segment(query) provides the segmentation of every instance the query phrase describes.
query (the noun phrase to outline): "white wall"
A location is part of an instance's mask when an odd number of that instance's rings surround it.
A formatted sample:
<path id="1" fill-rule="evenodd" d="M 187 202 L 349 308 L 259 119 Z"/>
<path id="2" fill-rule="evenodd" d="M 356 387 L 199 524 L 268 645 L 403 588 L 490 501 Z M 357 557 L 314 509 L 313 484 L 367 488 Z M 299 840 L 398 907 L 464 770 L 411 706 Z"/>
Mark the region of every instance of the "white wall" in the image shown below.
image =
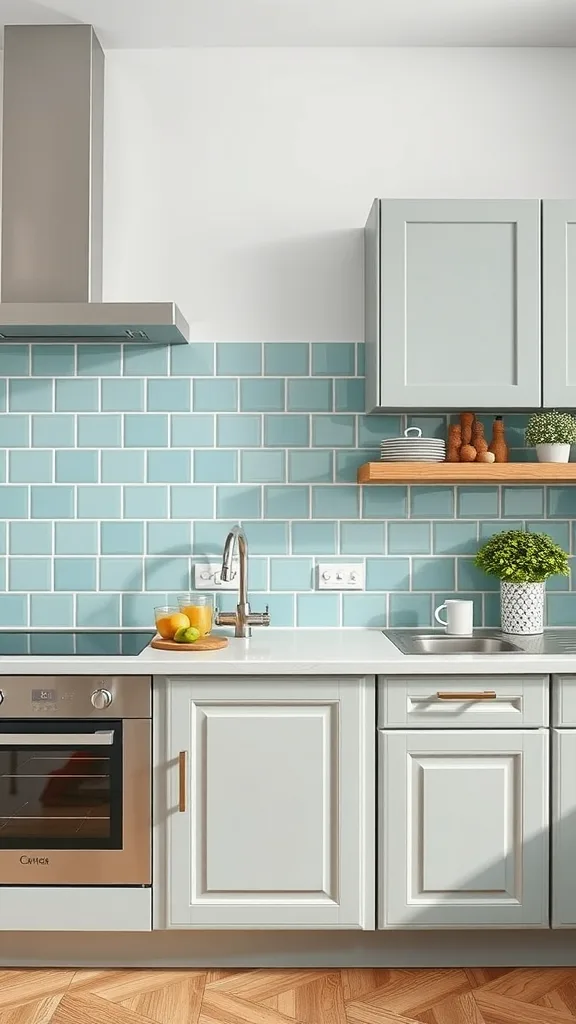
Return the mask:
<path id="1" fill-rule="evenodd" d="M 576 192 L 576 49 L 198 49 L 162 51 L 111 51 L 107 56 L 105 219 L 105 299 L 176 299 L 193 324 L 193 338 L 236 340 L 351 340 L 363 338 L 361 229 L 373 196 L 573 196 Z"/>

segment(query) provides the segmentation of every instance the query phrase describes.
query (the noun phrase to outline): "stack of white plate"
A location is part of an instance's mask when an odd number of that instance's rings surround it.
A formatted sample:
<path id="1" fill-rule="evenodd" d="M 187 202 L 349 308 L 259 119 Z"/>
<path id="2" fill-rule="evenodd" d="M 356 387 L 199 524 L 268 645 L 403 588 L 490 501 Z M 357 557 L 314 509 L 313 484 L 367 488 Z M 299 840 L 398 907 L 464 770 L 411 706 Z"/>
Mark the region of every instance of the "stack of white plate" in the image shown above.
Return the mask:
<path id="1" fill-rule="evenodd" d="M 416 427 L 407 428 L 402 437 L 385 439 L 380 442 L 380 455 L 381 461 L 390 462 L 445 462 L 446 452 L 445 440 L 440 439 L 422 437 L 422 431 Z"/>

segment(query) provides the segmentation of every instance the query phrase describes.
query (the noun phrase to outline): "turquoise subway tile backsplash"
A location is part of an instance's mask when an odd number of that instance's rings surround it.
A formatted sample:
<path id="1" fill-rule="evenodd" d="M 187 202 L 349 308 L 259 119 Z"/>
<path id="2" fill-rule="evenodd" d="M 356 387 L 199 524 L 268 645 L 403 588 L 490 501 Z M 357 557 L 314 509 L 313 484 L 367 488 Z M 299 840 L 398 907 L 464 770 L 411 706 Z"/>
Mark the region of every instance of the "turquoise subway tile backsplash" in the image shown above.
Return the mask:
<path id="1" fill-rule="evenodd" d="M 310 346 L 305 343 L 265 343 L 264 348 L 264 372 L 267 376 L 286 377 L 299 375 L 308 377 L 310 365 Z"/>
<path id="2" fill-rule="evenodd" d="M 123 371 L 125 376 L 132 376 L 143 377 L 163 375 L 168 374 L 169 354 L 168 347 L 161 345 L 152 345 L 142 348 L 127 345 L 124 349 Z"/>
<path id="3" fill-rule="evenodd" d="M 312 374 L 334 376 L 340 375 L 349 376 L 355 374 L 355 345 L 350 343 L 313 343 L 312 348 Z"/>
<path id="4" fill-rule="evenodd" d="M 267 450 L 258 449 L 254 450 L 240 451 L 240 480 L 247 482 L 261 483 L 282 482 L 285 478 L 285 472 L 286 454 L 284 450 Z"/>
<path id="5" fill-rule="evenodd" d="M 248 378 L 240 381 L 240 410 L 246 412 L 280 412 L 284 410 L 285 404 L 285 380 L 281 378 Z"/>
<path id="6" fill-rule="evenodd" d="M 262 437 L 262 417 L 257 414 L 222 414 L 217 416 L 216 435 L 216 442 L 218 447 L 229 447 L 238 448 L 253 447 L 261 445 Z"/>
<path id="7" fill-rule="evenodd" d="M 83 345 L 77 347 L 77 376 L 101 377 L 106 376 L 120 376 L 122 371 L 122 346 L 118 344 L 107 343 L 102 345 L 97 344 Z M 125 365 L 129 365 L 130 355 L 127 347 L 125 353 Z"/>
<path id="8" fill-rule="evenodd" d="M 338 594 L 324 593 L 297 594 L 296 605 L 297 623 L 298 627 L 330 627 L 339 623 L 340 599 Z"/>
<path id="9" fill-rule="evenodd" d="M 186 378 L 169 378 L 167 379 L 152 379 L 147 381 L 147 411 L 152 412 L 162 412 L 166 411 L 175 412 L 188 412 L 191 407 L 191 396 L 190 381 Z"/>
<path id="10" fill-rule="evenodd" d="M 217 343 L 216 348 L 216 374 L 224 376 L 252 376 L 262 374 L 262 345 L 257 343 Z"/>
<path id="11" fill-rule="evenodd" d="M 216 518 L 221 519 L 228 519 L 232 518 L 245 519 L 257 518 L 261 516 L 261 487 L 246 485 L 221 485 L 216 488 Z"/>
<path id="12" fill-rule="evenodd" d="M 9 524 L 9 550 L 11 555 L 29 555 L 33 554 L 52 555 L 52 523 L 46 522 L 14 521 Z M 66 528 L 76 524 L 66 524 Z"/>
<path id="13" fill-rule="evenodd" d="M 314 446 L 332 448 L 355 447 L 356 423 L 356 417 L 349 415 L 317 415 L 312 417 L 312 434 Z"/>
<path id="14" fill-rule="evenodd" d="M 55 452 L 55 480 L 59 483 L 98 483 L 98 459 L 99 453 L 95 451 L 77 451 L 67 449 Z M 129 469 L 124 457 L 132 453 L 114 451 L 114 452 L 102 452 L 103 481 L 105 477 L 104 466 L 108 467 L 110 458 L 124 459 L 121 465 L 122 474 Z"/>
<path id="15" fill-rule="evenodd" d="M 349 379 L 339 379 L 335 380 L 334 389 L 334 408 L 336 412 L 363 412 L 366 404 L 365 399 L 365 381 L 362 379 L 351 378 Z"/>
<path id="16" fill-rule="evenodd" d="M 30 600 L 30 625 L 40 628 L 55 627 L 64 627 L 74 625 L 74 597 L 70 594 L 54 594 L 32 594 Z"/>
<path id="17" fill-rule="evenodd" d="M 71 344 L 32 344 L 31 349 L 31 375 L 36 376 L 55 377 L 72 376 L 75 372 L 75 346 Z"/>
<path id="18" fill-rule="evenodd" d="M 350 519 L 359 517 L 360 488 L 356 486 L 344 486 L 328 484 L 326 485 L 312 486 L 312 518 L 324 519 L 332 517 L 339 519 Z"/>
<path id="19" fill-rule="evenodd" d="M 55 380 L 55 407 L 57 412 L 78 412 L 98 410 L 99 380 L 84 378 L 70 379 L 66 378 Z M 102 381 L 102 409 L 109 409 L 124 408 L 123 404 L 117 405 L 111 402 L 111 395 L 124 391 L 123 383 L 115 380 Z M 126 400 L 130 392 L 124 392 Z"/>
<path id="20" fill-rule="evenodd" d="M 99 531 L 97 522 L 79 522 L 64 522 L 55 524 L 55 542 L 54 549 L 56 554 L 69 555 L 82 555 L 91 554 L 96 555 L 98 551 L 98 539 Z M 50 527 L 51 524 L 38 523 L 33 525 L 37 527 Z"/>
<path id="21" fill-rule="evenodd" d="M 11 483 L 36 482 L 51 482 L 53 474 L 52 461 L 53 463 L 52 453 L 48 451 L 32 451 L 16 450 L 9 453 L 9 479 Z M 61 455 L 70 453 L 57 453 Z"/>
<path id="22" fill-rule="evenodd" d="M 146 471 L 145 452 L 116 452 L 101 452 L 101 483 L 143 483 L 146 478 Z M 80 455 L 86 455 L 83 451 Z"/>
<path id="23" fill-rule="evenodd" d="M 288 451 L 288 480 L 295 483 L 328 483 L 333 481 L 333 455 L 331 451 L 310 450 L 306 451 Z"/>
<path id="24" fill-rule="evenodd" d="M 277 415 L 271 414 L 264 416 L 264 444 L 269 447 L 308 447 L 310 440 L 310 427 L 309 416 L 298 414 Z"/>
<path id="25" fill-rule="evenodd" d="M 54 381 L 50 379 L 22 379 L 14 378 L 7 381 L 8 406 L 9 412 L 35 412 L 52 411 L 54 390 Z M 3 352 L 2 370 L 5 365 Z"/>
<path id="26" fill-rule="evenodd" d="M 313 412 L 317 411 L 332 412 L 333 402 L 333 380 L 307 379 L 287 379 L 287 410 L 292 411 Z"/>
<path id="27" fill-rule="evenodd" d="M 286 485 L 264 486 L 264 518 L 285 520 L 309 518 L 310 513 L 310 490 L 307 486 Z"/>
<path id="28" fill-rule="evenodd" d="M 207 379 L 199 378 L 192 381 L 192 406 L 195 412 L 218 412 L 233 411 L 237 409 L 238 397 L 238 382 L 233 379 Z"/>
<path id="29" fill-rule="evenodd" d="M 245 523 L 251 551 L 249 589 L 259 607 L 269 601 L 274 626 L 432 626 L 434 606 L 458 594 L 474 601 L 476 625 L 499 624 L 498 582 L 473 567 L 477 545 L 503 529 L 545 530 L 576 559 L 576 488 L 565 486 L 357 486 L 357 466 L 377 457 L 381 438 L 401 435 L 407 425 L 419 426 L 426 436 L 444 437 L 450 417 L 441 413 L 364 415 L 364 345 L 344 342 L 209 342 L 175 347 L 58 342 L 3 346 L 0 373 L 0 623 L 5 626 L 150 626 L 154 605 L 172 600 L 180 590 L 193 588 L 193 563 L 220 558 L 226 533 L 237 520 Z M 317 592 L 317 564 L 322 561 L 362 561 L 366 570 L 366 592 Z M 548 620 L 551 625 L 576 624 L 576 579 L 554 578 L 548 585 Z M 535 456 L 522 448 L 526 415 L 504 416 L 514 459 Z M 221 592 L 218 599 L 225 609 L 235 606 L 235 592 Z M 492 415 L 482 416 L 489 431 Z"/>
<path id="30" fill-rule="evenodd" d="M 122 417 L 118 415 L 101 413 L 77 416 L 77 444 L 79 448 L 106 447 L 120 447 L 122 443 Z M 33 442 L 42 445 L 42 437 L 44 446 L 59 448 L 74 445 L 74 417 L 70 416 L 32 417 Z M 125 417 L 125 435 L 129 433 L 129 423 L 134 417 Z M 137 427 L 140 444 L 147 442 L 142 439 L 142 424 Z M 38 442 L 34 441 L 34 427 L 38 426 Z M 131 446 L 132 442 L 125 438 L 126 446 Z M 149 417 L 153 422 L 156 417 Z M 69 441 L 63 439 L 70 437 Z"/>
<path id="31" fill-rule="evenodd" d="M 20 414 L 0 416 L 0 447 L 10 449 L 21 447 L 28 447 L 30 443 L 30 428 L 29 417 Z"/>

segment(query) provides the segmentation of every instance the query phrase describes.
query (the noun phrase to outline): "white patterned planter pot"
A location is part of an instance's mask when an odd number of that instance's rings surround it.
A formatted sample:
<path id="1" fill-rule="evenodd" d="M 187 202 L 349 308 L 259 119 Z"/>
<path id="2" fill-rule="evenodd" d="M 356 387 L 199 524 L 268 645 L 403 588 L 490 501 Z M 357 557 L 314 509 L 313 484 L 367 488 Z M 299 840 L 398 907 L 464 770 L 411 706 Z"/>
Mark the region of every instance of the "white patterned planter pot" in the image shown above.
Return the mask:
<path id="1" fill-rule="evenodd" d="M 545 583 L 535 583 L 517 584 L 501 581 L 501 627 L 503 632 L 511 634 L 531 635 L 543 633 Z"/>
<path id="2" fill-rule="evenodd" d="M 564 463 L 569 462 L 571 448 L 570 444 L 543 444 L 536 445 L 537 458 L 539 462 L 560 462 Z"/>

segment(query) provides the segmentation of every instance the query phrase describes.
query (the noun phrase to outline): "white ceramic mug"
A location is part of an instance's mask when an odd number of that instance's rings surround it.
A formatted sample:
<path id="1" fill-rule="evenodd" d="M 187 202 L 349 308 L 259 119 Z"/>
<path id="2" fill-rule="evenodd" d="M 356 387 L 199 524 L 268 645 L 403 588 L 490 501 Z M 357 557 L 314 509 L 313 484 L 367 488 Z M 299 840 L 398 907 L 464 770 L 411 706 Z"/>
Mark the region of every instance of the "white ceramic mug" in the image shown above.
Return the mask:
<path id="1" fill-rule="evenodd" d="M 469 600 L 448 600 L 435 609 L 435 619 L 442 625 L 446 627 L 446 632 L 451 634 L 466 635 L 473 633 L 473 602 Z M 446 621 L 441 617 L 440 612 L 446 608 Z"/>

